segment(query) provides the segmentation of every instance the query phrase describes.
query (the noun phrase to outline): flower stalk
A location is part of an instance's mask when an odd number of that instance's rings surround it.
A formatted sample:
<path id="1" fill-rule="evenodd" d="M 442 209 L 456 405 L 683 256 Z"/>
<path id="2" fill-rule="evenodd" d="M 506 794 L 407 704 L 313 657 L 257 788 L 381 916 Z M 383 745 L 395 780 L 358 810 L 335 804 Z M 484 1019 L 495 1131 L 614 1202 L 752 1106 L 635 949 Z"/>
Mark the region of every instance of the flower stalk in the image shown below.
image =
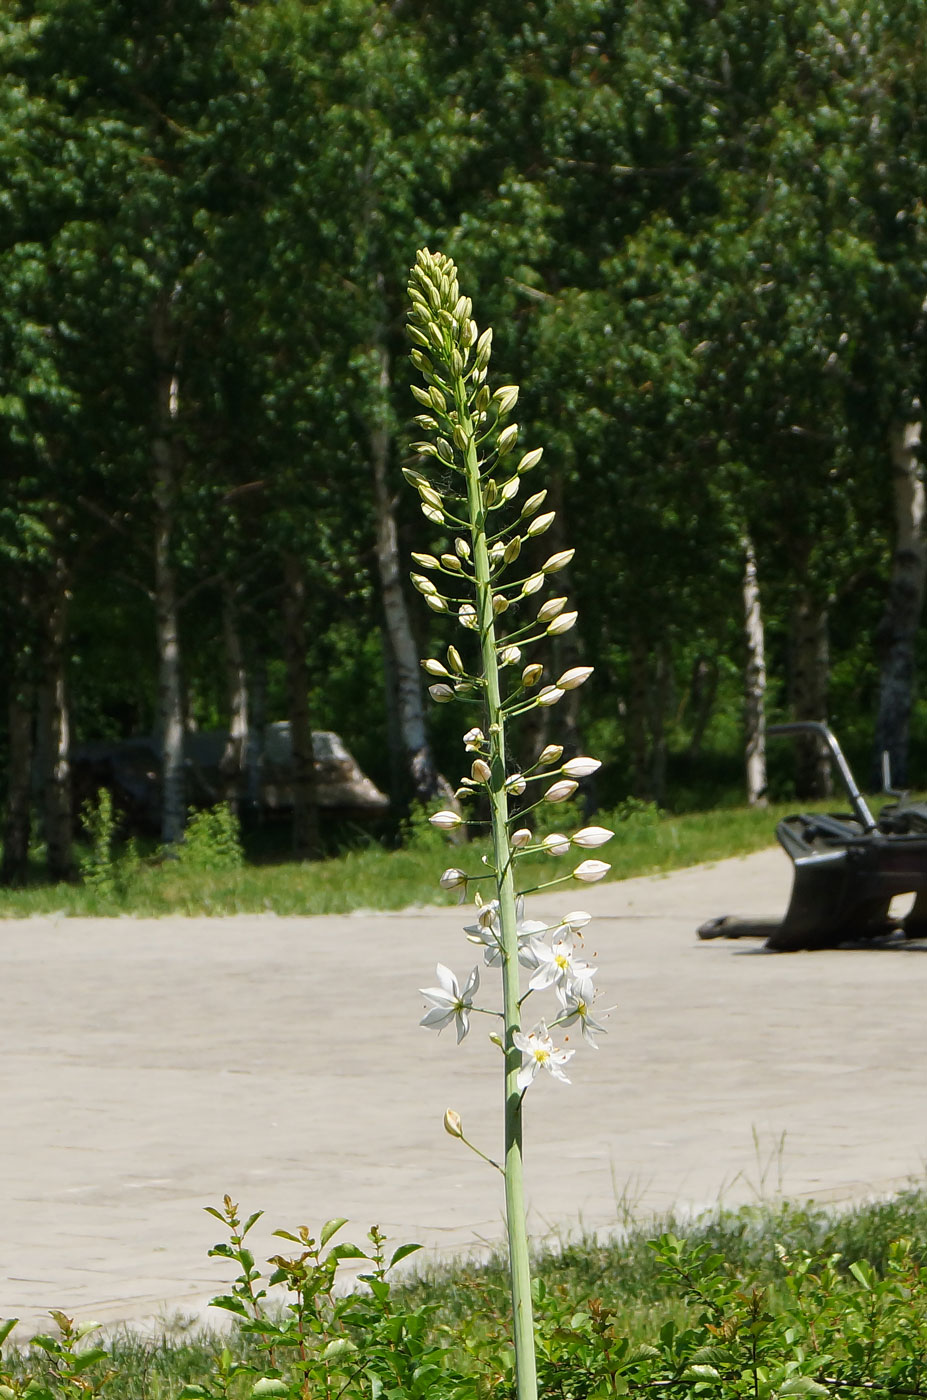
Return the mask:
<path id="1" fill-rule="evenodd" d="M 491 393 L 486 383 L 492 343 L 491 329 L 478 334 L 469 299 L 460 295 L 455 266 L 446 256 L 420 251 L 410 279 L 412 361 L 425 381 L 411 390 L 426 412 L 415 419 L 427 437 L 413 446 L 421 461 L 403 470 L 431 526 L 459 530 L 451 548 L 413 555 L 419 569 L 411 578 L 429 608 L 478 636 L 478 658 L 469 661 L 452 645 L 445 664 L 433 656 L 422 662 L 426 673 L 438 679 L 429 689 L 435 703 L 478 703 L 483 709 L 482 726 L 468 726 L 463 745 L 473 759 L 456 795 L 463 801 L 481 794 L 489 806 L 492 854 L 488 860 L 494 896 L 487 904 L 476 893 L 477 922 L 466 927 L 468 939 L 482 948 L 485 966 L 501 968 L 502 1012 L 472 1005 L 480 974 L 475 967 L 463 989 L 451 969 L 438 965 L 439 986 L 423 990 L 431 1005 L 421 1024 L 438 1031 L 454 1022 L 459 1041 L 469 1032 L 471 1014 L 502 1016 L 502 1036 L 491 1035 L 504 1054 L 504 1182 L 518 1400 L 537 1400 L 537 1386 L 529 1253 L 523 1183 L 523 1105 L 542 1068 L 549 1077 L 569 1084 L 564 1068 L 575 1052 L 555 1046 L 550 1031 L 578 1022 L 589 1045 L 605 1030 L 591 1015 L 596 970 L 573 954 L 590 916 L 575 910 L 551 926 L 524 918 L 524 899 L 516 884 L 517 860 L 540 850 L 556 858 L 575 846 L 597 847 L 613 834 L 600 826 L 537 841 L 524 819 L 542 805 L 567 801 L 599 762 L 582 755 L 545 774 L 534 771 L 561 762 L 563 747 L 549 744 L 524 771 L 509 763 L 507 725 L 533 708 L 550 706 L 590 677 L 593 667 L 577 665 L 542 687 L 543 663 L 525 662 L 525 650 L 571 628 L 577 619 L 564 595 L 535 603 L 534 598 L 574 557 L 571 548 L 525 566 L 554 518 L 554 511 L 538 513 L 547 493 L 538 490 L 520 505 L 521 477 L 539 464 L 540 448 L 518 455 L 519 425 L 505 421 L 518 400 L 518 386 L 506 385 Z M 558 1000 L 553 1016 L 524 1030 L 521 1011 L 529 997 L 553 990 Z M 538 889 L 572 880 L 595 882 L 610 869 L 605 862 L 590 859 Z M 470 883 L 484 878 L 453 867 L 440 877 L 442 887 L 466 897 Z M 459 814 L 443 810 L 430 817 L 433 826 L 450 832 L 462 823 Z M 538 799 L 522 802 L 530 781 L 554 779 Z M 448 1114 L 445 1129 L 465 1143 L 457 1114 Z M 530 608 L 534 616 L 526 622 L 516 614 Z"/>

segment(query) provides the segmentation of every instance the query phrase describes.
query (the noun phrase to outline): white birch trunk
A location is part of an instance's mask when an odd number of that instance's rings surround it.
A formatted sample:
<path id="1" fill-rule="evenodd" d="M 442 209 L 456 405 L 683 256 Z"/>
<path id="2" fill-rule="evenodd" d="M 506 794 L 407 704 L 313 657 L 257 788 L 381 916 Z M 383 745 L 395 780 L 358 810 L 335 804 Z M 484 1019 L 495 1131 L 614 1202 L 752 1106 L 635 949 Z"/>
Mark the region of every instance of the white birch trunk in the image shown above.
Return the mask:
<path id="1" fill-rule="evenodd" d="M 229 719 L 228 738 L 218 767 L 223 780 L 225 800 L 237 815 L 239 808 L 239 799 L 248 741 L 248 685 L 240 632 L 235 585 L 228 579 L 224 579 L 222 594 L 222 618 Z"/>
<path id="2" fill-rule="evenodd" d="M 156 634 L 158 659 L 159 736 L 162 756 L 161 832 L 163 844 L 170 849 L 182 840 L 185 824 L 185 784 L 183 742 L 184 733 L 177 595 L 172 550 L 175 525 L 178 470 L 176 432 L 179 409 L 176 358 L 170 330 L 169 300 L 166 294 L 159 299 L 154 315 L 153 342 L 156 364 L 155 430 L 152 443 L 153 477 Z"/>
<path id="3" fill-rule="evenodd" d="M 63 558 L 57 557 L 52 567 L 46 606 L 45 623 L 44 676 L 46 732 L 45 744 L 46 767 L 43 778 L 44 829 L 46 844 L 46 861 L 49 877 L 55 881 L 73 878 L 72 840 L 73 836 L 70 755 L 70 726 L 66 674 L 67 613 L 70 598 L 67 569 Z"/>
<path id="4" fill-rule="evenodd" d="M 893 423 L 890 435 L 890 451 L 893 479 L 895 537 L 889 595 L 876 638 L 881 660 L 879 701 L 875 730 L 875 769 L 880 770 L 882 752 L 889 754 L 893 784 L 904 787 L 908 780 L 908 744 L 915 678 L 915 642 L 923 606 L 927 565 L 927 547 L 924 524 L 925 508 L 924 473 L 920 455 L 922 434 L 921 403 L 915 399 L 912 419 Z"/>
<path id="5" fill-rule="evenodd" d="M 378 347 L 379 411 L 369 435 L 376 515 L 376 553 L 386 627 L 391 648 L 396 690 L 398 724 L 405 763 L 415 799 L 426 804 L 439 795 L 456 807 L 451 786 L 436 771 L 425 725 L 420 661 L 401 581 L 400 557 L 395 512 L 395 499 L 389 488 L 388 471 L 390 435 L 385 411 L 389 382 L 389 356 L 384 346 Z"/>
<path id="6" fill-rule="evenodd" d="M 754 546 L 749 536 L 744 536 L 742 542 L 744 558 L 743 592 L 746 651 L 745 678 L 745 759 L 747 799 L 750 806 L 766 806 L 767 797 L 765 695 L 766 691 L 765 637 Z"/>

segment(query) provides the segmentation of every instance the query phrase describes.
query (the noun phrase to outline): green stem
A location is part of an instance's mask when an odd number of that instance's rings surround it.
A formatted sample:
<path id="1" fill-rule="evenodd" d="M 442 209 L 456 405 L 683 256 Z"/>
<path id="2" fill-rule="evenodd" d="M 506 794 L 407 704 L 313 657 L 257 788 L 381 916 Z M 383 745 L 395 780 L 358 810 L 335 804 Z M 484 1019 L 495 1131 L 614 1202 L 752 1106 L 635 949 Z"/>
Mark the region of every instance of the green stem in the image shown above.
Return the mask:
<path id="1" fill-rule="evenodd" d="M 505 733 L 496 650 L 491 573 L 486 531 L 486 510 L 481 496 L 479 467 L 463 383 L 459 381 L 454 389 L 459 421 L 470 440 L 465 454 L 471 538 L 476 586 L 476 604 L 488 711 L 491 821 L 502 950 L 505 1073 L 504 1154 L 505 1195 L 516 1368 L 517 1400 L 538 1400 L 529 1254 L 523 1188 L 522 1097 L 516 1082 L 522 1059 L 513 1037 L 520 1028 L 519 987 L 514 877 L 510 857 L 506 779 Z"/>

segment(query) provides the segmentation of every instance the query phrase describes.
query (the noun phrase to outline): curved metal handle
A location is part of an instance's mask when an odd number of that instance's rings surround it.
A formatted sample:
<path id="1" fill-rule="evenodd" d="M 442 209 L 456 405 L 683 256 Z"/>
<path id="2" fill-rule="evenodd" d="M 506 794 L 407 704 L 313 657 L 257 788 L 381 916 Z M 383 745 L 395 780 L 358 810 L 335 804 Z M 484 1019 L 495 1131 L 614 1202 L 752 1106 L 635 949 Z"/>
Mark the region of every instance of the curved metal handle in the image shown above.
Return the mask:
<path id="1" fill-rule="evenodd" d="M 813 721 L 795 721 L 786 723 L 768 726 L 766 736 L 773 737 L 800 734 L 813 734 L 824 740 L 839 771 L 855 814 L 860 823 L 866 831 L 877 831 L 877 823 L 857 786 L 851 770 L 844 756 L 836 738 L 825 723 Z"/>

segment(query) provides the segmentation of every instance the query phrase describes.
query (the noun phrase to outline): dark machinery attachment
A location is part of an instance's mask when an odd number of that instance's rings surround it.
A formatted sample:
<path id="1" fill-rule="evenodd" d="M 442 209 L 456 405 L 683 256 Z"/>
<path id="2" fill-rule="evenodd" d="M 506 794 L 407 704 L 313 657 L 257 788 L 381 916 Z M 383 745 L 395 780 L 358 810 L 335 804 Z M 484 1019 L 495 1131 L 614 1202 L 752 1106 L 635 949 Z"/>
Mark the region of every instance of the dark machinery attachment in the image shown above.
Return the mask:
<path id="1" fill-rule="evenodd" d="M 887 793 L 894 798 L 874 819 L 834 735 L 824 723 L 797 722 L 769 727 L 769 736 L 817 734 L 827 745 L 844 784 L 852 810 L 845 814 L 793 814 L 778 822 L 775 834 L 794 865 L 794 881 L 788 909 L 782 920 L 749 920 L 727 915 L 707 921 L 697 931 L 701 939 L 763 937 L 769 949 L 779 951 L 833 947 L 845 942 L 882 939 L 896 934 L 908 939 L 927 937 L 927 805 L 900 793 Z M 903 919 L 890 918 L 889 907 L 894 895 L 914 894 L 914 904 Z"/>

